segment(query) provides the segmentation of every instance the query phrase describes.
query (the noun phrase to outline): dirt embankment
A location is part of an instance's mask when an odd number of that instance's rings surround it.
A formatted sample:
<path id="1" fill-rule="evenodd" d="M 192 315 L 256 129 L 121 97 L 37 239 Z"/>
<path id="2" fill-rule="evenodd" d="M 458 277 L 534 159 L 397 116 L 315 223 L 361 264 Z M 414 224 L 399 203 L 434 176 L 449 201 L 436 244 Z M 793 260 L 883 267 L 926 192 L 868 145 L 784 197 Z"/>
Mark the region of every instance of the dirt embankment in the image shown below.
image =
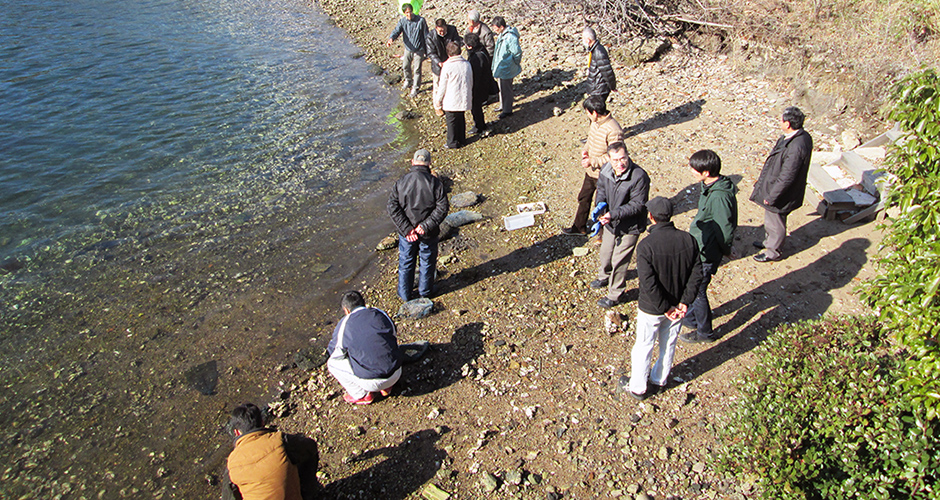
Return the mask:
<path id="1" fill-rule="evenodd" d="M 321 445 L 321 478 L 331 498 L 419 498 L 430 488 L 439 488 L 454 498 L 745 498 L 756 493 L 747 478 L 723 477 L 708 462 L 718 448 L 713 432 L 737 394 L 735 381 L 752 363 L 751 350 L 777 325 L 830 313 L 863 313 L 851 289 L 870 274 L 878 236 L 872 225 L 850 226 L 820 219 L 812 213 L 818 199 L 810 190 L 803 208 L 791 214 L 784 261 L 767 264 L 754 262 L 752 242 L 761 236 L 762 211 L 747 200 L 764 159 L 777 136 L 777 118 L 784 105 L 803 104 L 790 88 L 735 73 L 724 60 L 677 49 L 656 61 L 629 68 L 614 60 L 620 91 L 611 96 L 610 109 L 624 127 L 631 156 L 652 176 L 652 195 L 670 196 L 677 204 L 676 226 L 686 229 L 694 213 L 699 191 L 687 168 L 688 155 L 701 148 L 715 149 L 723 159 L 723 172 L 737 184 L 740 219 L 736 242 L 737 258 L 723 265 L 709 287 L 720 341 L 700 346 L 679 345 L 669 390 L 640 404 L 617 392 L 618 376 L 629 371 L 637 280 L 631 262 L 628 285 L 629 303 L 618 308 L 624 328 L 608 334 L 597 294 L 586 286 L 596 271 L 596 248 L 585 238 L 560 235 L 559 226 L 570 224 L 582 175 L 577 158 L 589 124 L 580 106 L 586 56 L 577 45 L 582 22 L 574 12 L 557 11 L 550 28 L 521 19 L 511 3 L 496 8 L 449 1 L 426 4 L 421 14 L 431 21 L 442 16 L 464 32 L 466 9 L 478 7 L 486 20 L 501 14 L 521 32 L 525 70 L 515 82 L 516 114 L 495 124 L 495 134 L 455 151 L 443 150 L 444 124 L 431 110 L 429 80 L 416 100 L 402 96 L 402 107 L 419 115 L 404 126 L 415 128 L 433 154 L 435 170 L 451 183 L 452 192 L 477 191 L 485 201 L 476 207 L 487 219 L 461 228 L 455 237 L 443 242 L 435 314 L 423 320 L 399 320 L 401 341 L 429 340 L 433 347 L 421 362 L 408 366 L 392 397 L 361 408 L 343 403 L 341 387 L 321 368 L 308 373 L 295 369 L 282 373 L 290 414 L 274 422 L 283 429 L 315 437 Z M 399 47 L 387 49 L 383 43 L 396 22 L 394 2 L 323 0 L 321 6 L 357 40 L 370 60 L 397 73 Z M 846 128 L 867 139 L 878 127 L 845 114 L 814 114 L 806 122 L 818 150 L 832 150 Z M 350 285 L 363 289 L 370 304 L 394 312 L 401 304 L 395 294 L 396 255 L 393 250 L 381 255 L 368 281 Z M 545 201 L 550 210 L 532 227 L 510 232 L 503 231 L 501 216 L 510 215 L 518 202 Z M 496 121 L 496 113 L 488 107 L 487 118 Z"/>

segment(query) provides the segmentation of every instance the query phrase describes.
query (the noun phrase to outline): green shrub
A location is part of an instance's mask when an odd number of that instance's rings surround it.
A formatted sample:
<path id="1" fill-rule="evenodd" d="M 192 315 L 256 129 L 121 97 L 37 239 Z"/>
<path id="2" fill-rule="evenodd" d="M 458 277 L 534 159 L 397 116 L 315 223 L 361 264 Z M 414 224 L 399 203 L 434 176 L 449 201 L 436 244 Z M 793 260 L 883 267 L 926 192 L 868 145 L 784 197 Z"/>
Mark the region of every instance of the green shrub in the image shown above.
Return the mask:
<path id="1" fill-rule="evenodd" d="M 903 376 L 903 361 L 885 341 L 879 325 L 872 318 L 844 318 L 806 322 L 782 327 L 757 348 L 757 364 L 743 384 L 741 396 L 719 431 L 724 446 L 719 456 L 719 467 L 734 474 L 753 477 L 765 498 L 843 499 L 938 498 L 940 463 L 940 423 L 921 418 L 896 382 Z"/>
<path id="2" fill-rule="evenodd" d="M 888 118 L 897 122 L 905 133 L 904 139 L 889 151 L 887 170 L 897 177 L 896 185 L 891 189 L 888 203 L 897 207 L 898 216 L 890 219 L 882 245 L 882 253 L 879 263 L 881 272 L 861 290 L 863 298 L 878 311 L 882 322 L 910 352 L 903 386 L 917 406 L 923 409 L 927 419 L 937 419 L 940 414 L 940 302 L 940 186 L 940 78 L 934 70 L 926 70 L 906 77 L 895 89 Z"/>

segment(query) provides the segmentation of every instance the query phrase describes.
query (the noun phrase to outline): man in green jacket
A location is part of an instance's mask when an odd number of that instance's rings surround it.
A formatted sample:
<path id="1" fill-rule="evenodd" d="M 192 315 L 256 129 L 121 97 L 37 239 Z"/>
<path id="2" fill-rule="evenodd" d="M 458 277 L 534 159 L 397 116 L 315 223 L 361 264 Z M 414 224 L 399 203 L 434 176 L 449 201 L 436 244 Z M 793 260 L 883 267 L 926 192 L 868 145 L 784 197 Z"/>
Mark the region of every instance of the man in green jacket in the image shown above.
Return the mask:
<path id="1" fill-rule="evenodd" d="M 695 178 L 701 182 L 701 191 L 697 213 L 691 224 L 690 233 L 698 243 L 702 265 L 702 279 L 695 299 L 684 319 L 684 324 L 692 328 L 692 332 L 681 335 L 680 340 L 691 343 L 711 342 L 715 339 L 712 325 L 712 313 L 707 295 L 707 288 L 723 257 L 731 255 L 738 214 L 736 196 L 737 188 L 728 177 L 720 175 L 721 159 L 713 150 L 700 150 L 690 157 L 689 163 Z"/>

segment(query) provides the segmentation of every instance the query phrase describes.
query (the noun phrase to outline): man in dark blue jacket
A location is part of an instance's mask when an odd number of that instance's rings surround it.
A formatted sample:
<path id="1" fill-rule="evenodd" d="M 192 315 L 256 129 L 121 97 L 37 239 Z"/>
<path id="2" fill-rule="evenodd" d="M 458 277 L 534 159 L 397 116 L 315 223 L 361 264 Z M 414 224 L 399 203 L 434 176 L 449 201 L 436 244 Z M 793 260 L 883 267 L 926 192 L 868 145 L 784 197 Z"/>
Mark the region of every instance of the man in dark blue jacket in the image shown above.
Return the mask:
<path id="1" fill-rule="evenodd" d="M 765 209 L 764 222 L 765 237 L 763 241 L 755 241 L 753 245 L 764 250 L 753 257 L 758 262 L 778 261 L 782 256 L 781 250 L 786 234 L 787 215 L 802 206 L 813 147 L 812 137 L 803 129 L 804 115 L 797 107 L 786 107 L 780 120 L 780 127 L 784 134 L 779 138 L 764 165 L 750 199 Z"/>
<path id="2" fill-rule="evenodd" d="M 615 142 L 608 146 L 608 162 L 602 167 L 597 184 L 596 204 L 606 203 L 609 211 L 597 219 L 604 227 L 599 256 L 599 264 L 598 277 L 588 285 L 594 289 L 607 289 L 607 296 L 600 299 L 597 304 L 603 308 L 610 308 L 622 303 L 626 282 L 627 265 L 630 261 L 639 236 L 646 228 L 646 215 L 644 205 L 648 199 L 650 183 L 649 175 L 631 160 L 623 142 Z"/>
<path id="3" fill-rule="evenodd" d="M 656 197 L 647 203 L 649 219 L 654 225 L 650 228 L 649 233 L 637 247 L 637 267 L 639 286 L 636 338 L 631 355 L 631 375 L 629 379 L 621 378 L 620 384 L 634 399 L 643 400 L 648 396 L 647 379 L 659 389 L 666 385 L 671 368 L 682 319 L 697 295 L 701 277 L 701 259 L 696 241 L 690 234 L 677 229 L 671 221 L 674 209 L 671 201 L 662 197 Z M 653 350 L 658 341 L 660 352 L 656 363 L 650 371 Z"/>
<path id="4" fill-rule="evenodd" d="M 344 400 L 349 403 L 362 405 L 371 403 L 376 392 L 388 397 L 391 389 L 401 376 L 401 353 L 398 346 L 395 325 L 386 313 L 382 310 L 365 306 L 364 298 L 357 290 L 344 293 L 341 303 L 345 316 L 337 325 L 327 349 L 329 356 L 327 363 L 328 370 L 346 390 Z"/>

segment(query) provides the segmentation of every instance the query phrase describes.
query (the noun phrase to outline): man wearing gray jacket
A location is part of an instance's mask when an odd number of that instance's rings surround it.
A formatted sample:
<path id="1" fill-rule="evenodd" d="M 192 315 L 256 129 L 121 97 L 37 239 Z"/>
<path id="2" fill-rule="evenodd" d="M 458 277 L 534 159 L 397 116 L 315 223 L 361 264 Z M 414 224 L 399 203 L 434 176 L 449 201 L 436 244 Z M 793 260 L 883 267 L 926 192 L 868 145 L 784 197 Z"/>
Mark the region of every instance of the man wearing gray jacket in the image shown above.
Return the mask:
<path id="1" fill-rule="evenodd" d="M 408 3 L 402 5 L 403 15 L 388 39 L 386 45 L 390 46 L 401 35 L 404 46 L 404 53 L 402 57 L 403 85 L 404 90 L 411 88 L 411 97 L 416 96 L 421 83 L 421 66 L 426 54 L 426 38 L 428 34 L 428 28 L 424 18 L 414 13 L 412 5 Z"/>

